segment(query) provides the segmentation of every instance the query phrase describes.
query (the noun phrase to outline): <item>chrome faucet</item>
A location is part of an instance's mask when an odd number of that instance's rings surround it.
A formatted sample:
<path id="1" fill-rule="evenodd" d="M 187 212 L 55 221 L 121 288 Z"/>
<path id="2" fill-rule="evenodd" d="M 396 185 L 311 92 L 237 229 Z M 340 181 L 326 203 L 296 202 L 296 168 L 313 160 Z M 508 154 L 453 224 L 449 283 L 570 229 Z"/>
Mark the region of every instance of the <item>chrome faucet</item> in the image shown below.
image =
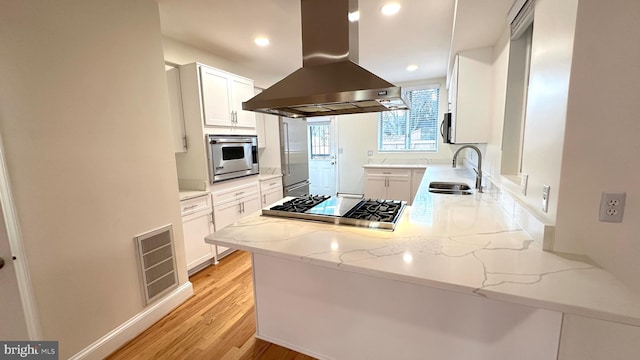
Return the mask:
<path id="1" fill-rule="evenodd" d="M 472 145 L 464 145 L 456 150 L 453 156 L 452 166 L 455 168 L 456 166 L 456 160 L 459 152 L 466 148 L 470 148 L 476 151 L 478 155 L 478 169 L 473 169 L 476 173 L 476 181 L 475 188 L 481 193 L 483 192 L 482 187 L 482 155 L 480 150 L 476 146 Z"/>

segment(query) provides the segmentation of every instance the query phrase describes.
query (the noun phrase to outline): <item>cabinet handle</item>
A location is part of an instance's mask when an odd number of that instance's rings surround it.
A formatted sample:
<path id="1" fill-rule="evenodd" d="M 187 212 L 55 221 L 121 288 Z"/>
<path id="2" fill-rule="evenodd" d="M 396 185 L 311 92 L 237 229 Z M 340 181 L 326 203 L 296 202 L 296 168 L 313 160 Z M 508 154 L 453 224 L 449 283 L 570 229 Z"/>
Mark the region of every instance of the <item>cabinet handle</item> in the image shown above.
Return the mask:
<path id="1" fill-rule="evenodd" d="M 238 213 L 241 214 L 242 214 L 242 203 L 239 203 L 238 206 Z"/>
<path id="2" fill-rule="evenodd" d="M 266 194 L 263 194 L 263 205 L 266 205 Z"/>
<path id="3" fill-rule="evenodd" d="M 183 210 L 183 211 L 187 211 L 195 208 L 198 207 L 198 204 L 194 204 L 194 205 L 184 207 Z"/>
<path id="4" fill-rule="evenodd" d="M 243 192 L 239 192 L 235 193 L 235 196 L 238 196 L 244 194 L 244 190 Z"/>
<path id="5" fill-rule="evenodd" d="M 241 203 L 242 213 L 246 212 L 245 211 L 245 209 L 244 202 Z"/>

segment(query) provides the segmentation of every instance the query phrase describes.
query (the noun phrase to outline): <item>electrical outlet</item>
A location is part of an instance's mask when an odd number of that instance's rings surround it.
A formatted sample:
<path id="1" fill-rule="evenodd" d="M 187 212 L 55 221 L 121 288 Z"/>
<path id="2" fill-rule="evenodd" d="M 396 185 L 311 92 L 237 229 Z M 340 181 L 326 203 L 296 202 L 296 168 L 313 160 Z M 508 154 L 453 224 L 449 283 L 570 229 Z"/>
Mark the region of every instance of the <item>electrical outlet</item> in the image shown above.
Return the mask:
<path id="1" fill-rule="evenodd" d="M 603 222 L 608 222 L 621 223 L 623 218 L 624 213 L 624 209 L 626 198 L 626 193 L 609 193 L 603 192 L 601 196 L 600 208 L 599 213 L 599 220 Z"/>
<path id="2" fill-rule="evenodd" d="M 522 194 L 526 196 L 527 192 L 528 178 L 528 174 L 524 174 L 524 172 L 521 176 L 521 190 Z"/>
<path id="3" fill-rule="evenodd" d="M 368 156 L 373 156 L 373 150 L 368 150 L 367 152 Z"/>
<path id="4" fill-rule="evenodd" d="M 549 185 L 545 185 L 543 186 L 542 201 L 542 212 L 543 210 L 546 214 L 548 211 L 549 197 L 550 187 Z"/>

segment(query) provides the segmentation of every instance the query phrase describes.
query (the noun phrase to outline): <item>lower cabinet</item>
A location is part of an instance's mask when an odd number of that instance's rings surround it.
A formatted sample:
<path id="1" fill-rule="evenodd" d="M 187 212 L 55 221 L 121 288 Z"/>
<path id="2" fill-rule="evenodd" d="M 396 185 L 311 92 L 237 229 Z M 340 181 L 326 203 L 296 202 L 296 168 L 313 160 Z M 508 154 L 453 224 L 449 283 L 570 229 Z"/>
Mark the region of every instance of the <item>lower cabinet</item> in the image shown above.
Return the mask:
<path id="1" fill-rule="evenodd" d="M 416 194 L 425 172 L 425 168 L 400 168 L 378 167 L 367 167 L 365 170 L 365 198 L 406 201 L 410 206 Z"/>
<path id="2" fill-rule="evenodd" d="M 254 183 L 248 184 L 224 190 L 212 192 L 213 204 L 213 215 L 216 229 L 219 230 L 238 221 L 248 215 L 261 209 L 260 190 L 258 183 Z M 215 257 L 216 263 L 221 258 L 235 250 L 220 246 L 214 245 Z"/>
<path id="3" fill-rule="evenodd" d="M 282 199 L 283 197 L 283 187 L 282 178 L 273 178 L 275 179 L 261 180 L 260 182 L 261 204 L 262 208 L 266 207 L 271 204 Z"/>
<path id="4" fill-rule="evenodd" d="M 365 172 L 365 197 L 375 199 L 399 200 L 409 202 L 411 201 L 411 169 L 367 169 Z"/>
<path id="5" fill-rule="evenodd" d="M 185 200 L 180 202 L 182 215 L 183 233 L 185 248 L 185 252 L 188 274 L 190 275 L 211 264 L 214 257 L 214 249 L 212 245 L 205 243 L 204 238 L 214 231 L 211 203 L 211 196 L 208 194 Z"/>

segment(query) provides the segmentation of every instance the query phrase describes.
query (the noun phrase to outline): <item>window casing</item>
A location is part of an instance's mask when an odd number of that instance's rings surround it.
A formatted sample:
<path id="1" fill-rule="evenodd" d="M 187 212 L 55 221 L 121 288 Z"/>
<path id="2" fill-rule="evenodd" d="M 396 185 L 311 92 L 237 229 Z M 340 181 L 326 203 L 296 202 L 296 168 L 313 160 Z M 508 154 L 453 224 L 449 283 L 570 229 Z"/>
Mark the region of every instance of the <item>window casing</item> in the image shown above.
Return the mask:
<path id="1" fill-rule="evenodd" d="M 379 113 L 378 140 L 378 152 L 438 152 L 438 134 L 440 89 L 438 85 L 426 85 L 407 88 L 403 89 L 403 96 L 411 110 L 401 110 L 387 111 Z"/>

